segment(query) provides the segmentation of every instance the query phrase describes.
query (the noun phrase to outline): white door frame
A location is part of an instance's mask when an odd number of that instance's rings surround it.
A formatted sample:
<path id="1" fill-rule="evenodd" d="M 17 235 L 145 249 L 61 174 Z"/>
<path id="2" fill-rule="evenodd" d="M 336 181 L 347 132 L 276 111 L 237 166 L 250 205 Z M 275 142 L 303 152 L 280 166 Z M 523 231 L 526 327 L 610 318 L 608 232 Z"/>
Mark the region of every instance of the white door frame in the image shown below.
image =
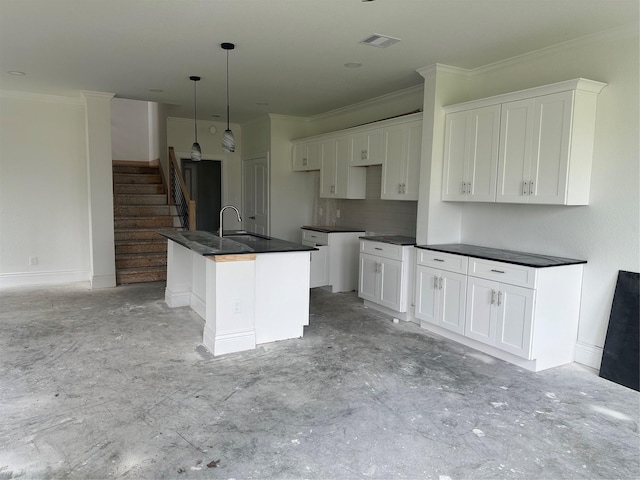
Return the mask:
<path id="1" fill-rule="evenodd" d="M 265 159 L 267 164 L 266 200 L 267 204 L 265 209 L 267 217 L 266 226 L 266 235 L 270 235 L 271 223 L 270 206 L 271 202 L 270 200 L 271 168 L 270 153 L 266 152 L 261 154 L 254 154 L 248 157 L 242 158 L 241 181 L 242 214 L 243 218 L 247 215 L 245 201 L 245 188 L 246 162 L 254 160 Z"/>

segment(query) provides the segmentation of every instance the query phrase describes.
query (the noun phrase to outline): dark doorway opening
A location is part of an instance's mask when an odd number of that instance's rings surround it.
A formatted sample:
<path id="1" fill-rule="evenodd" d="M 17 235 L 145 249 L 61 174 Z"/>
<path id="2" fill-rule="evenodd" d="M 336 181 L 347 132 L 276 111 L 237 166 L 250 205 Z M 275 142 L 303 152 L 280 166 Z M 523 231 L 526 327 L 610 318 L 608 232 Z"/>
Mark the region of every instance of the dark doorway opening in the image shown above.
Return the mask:
<path id="1" fill-rule="evenodd" d="M 222 201 L 221 186 L 222 182 L 221 167 L 221 161 L 215 160 L 204 160 L 197 162 L 185 158 L 181 159 L 183 176 L 190 196 L 196 203 L 196 229 L 217 233 L 219 226 L 219 212 L 222 206 Z"/>

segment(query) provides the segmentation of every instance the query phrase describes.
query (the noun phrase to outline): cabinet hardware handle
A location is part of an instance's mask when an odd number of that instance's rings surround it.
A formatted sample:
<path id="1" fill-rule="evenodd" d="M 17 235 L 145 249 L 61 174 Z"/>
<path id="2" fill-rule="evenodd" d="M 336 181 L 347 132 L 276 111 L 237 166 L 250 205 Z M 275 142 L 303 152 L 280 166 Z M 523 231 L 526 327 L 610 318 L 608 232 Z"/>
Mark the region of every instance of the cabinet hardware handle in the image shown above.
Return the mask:
<path id="1" fill-rule="evenodd" d="M 528 182 L 524 181 L 522 183 L 522 195 L 524 196 L 528 195 L 527 186 L 528 186 Z"/>
<path id="2" fill-rule="evenodd" d="M 529 183 L 529 195 L 535 195 L 534 186 L 534 182 L 532 181 L 530 182 Z"/>
<path id="3" fill-rule="evenodd" d="M 434 289 L 439 289 L 438 278 L 439 277 L 434 277 Z"/>
<path id="4" fill-rule="evenodd" d="M 498 296 L 497 305 L 500 306 L 502 302 L 502 292 L 500 291 L 498 291 Z"/>
<path id="5" fill-rule="evenodd" d="M 256 217 L 254 216 L 250 216 L 249 219 L 255 220 Z"/>
<path id="6" fill-rule="evenodd" d="M 462 182 L 462 194 L 466 194 L 466 182 Z"/>
<path id="7" fill-rule="evenodd" d="M 442 290 L 443 288 L 443 284 L 442 277 L 439 277 L 439 289 Z"/>
<path id="8" fill-rule="evenodd" d="M 366 160 L 367 158 L 367 152 L 368 154 L 367 150 L 362 150 L 361 153 L 361 159 Z"/>
<path id="9" fill-rule="evenodd" d="M 303 158 L 302 161 L 302 165 L 305 166 L 307 165 L 307 158 Z"/>
<path id="10" fill-rule="evenodd" d="M 384 248 L 374 247 L 375 250 L 382 251 L 383 249 Z"/>
<path id="11" fill-rule="evenodd" d="M 504 274 L 506 272 L 499 270 L 493 269 L 489 270 L 492 272 Z"/>
<path id="12" fill-rule="evenodd" d="M 472 194 L 472 184 L 473 183 L 469 182 L 467 184 L 467 191 L 466 193 L 468 194 Z"/>
<path id="13" fill-rule="evenodd" d="M 442 262 L 446 261 L 445 260 L 438 258 L 433 258 L 433 261 Z"/>
<path id="14" fill-rule="evenodd" d="M 495 304 L 495 293 L 496 293 L 492 288 L 491 293 L 491 297 L 490 304 Z"/>

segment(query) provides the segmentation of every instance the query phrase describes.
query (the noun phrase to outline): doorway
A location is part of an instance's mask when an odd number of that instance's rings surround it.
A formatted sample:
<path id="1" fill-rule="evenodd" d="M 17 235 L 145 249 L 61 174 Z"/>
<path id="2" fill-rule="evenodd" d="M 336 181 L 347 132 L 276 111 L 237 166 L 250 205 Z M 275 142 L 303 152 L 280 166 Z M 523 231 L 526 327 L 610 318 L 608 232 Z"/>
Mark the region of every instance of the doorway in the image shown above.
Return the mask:
<path id="1" fill-rule="evenodd" d="M 210 232 L 217 233 L 219 226 L 219 212 L 222 206 L 222 174 L 221 161 L 217 160 L 204 160 L 195 162 L 187 158 L 181 159 L 183 176 L 190 196 L 196 203 L 196 229 Z"/>
<path id="2" fill-rule="evenodd" d="M 265 235 L 270 235 L 270 223 L 269 213 L 270 191 L 269 187 L 270 181 L 268 153 L 267 155 L 249 159 L 243 161 L 242 166 L 244 225 L 245 230 L 249 232 Z"/>

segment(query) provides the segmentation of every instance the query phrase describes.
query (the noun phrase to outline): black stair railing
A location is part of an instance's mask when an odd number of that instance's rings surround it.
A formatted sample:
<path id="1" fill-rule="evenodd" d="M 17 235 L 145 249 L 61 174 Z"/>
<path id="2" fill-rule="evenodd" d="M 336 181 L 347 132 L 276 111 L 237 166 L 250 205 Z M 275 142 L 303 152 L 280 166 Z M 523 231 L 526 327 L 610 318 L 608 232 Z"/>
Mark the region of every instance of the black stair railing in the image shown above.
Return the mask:
<path id="1" fill-rule="evenodd" d="M 169 147 L 169 203 L 175 206 L 183 229 L 196 230 L 196 205 L 195 201 L 190 199 L 181 171 L 178 166 L 173 147 Z"/>

